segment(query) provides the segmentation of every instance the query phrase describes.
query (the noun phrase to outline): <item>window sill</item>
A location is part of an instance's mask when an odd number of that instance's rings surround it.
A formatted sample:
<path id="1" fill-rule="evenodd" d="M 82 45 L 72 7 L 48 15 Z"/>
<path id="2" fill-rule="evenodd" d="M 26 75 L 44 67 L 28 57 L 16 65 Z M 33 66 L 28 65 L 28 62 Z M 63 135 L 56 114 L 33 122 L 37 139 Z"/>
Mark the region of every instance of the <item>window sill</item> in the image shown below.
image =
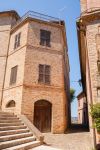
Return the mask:
<path id="1" fill-rule="evenodd" d="M 16 83 L 11 83 L 13 84 L 9 84 L 9 87 L 13 87 L 16 86 Z"/>
<path id="2" fill-rule="evenodd" d="M 38 85 L 47 86 L 51 86 L 51 84 L 50 83 L 46 83 L 38 82 Z"/>
<path id="3" fill-rule="evenodd" d="M 40 44 L 40 46 L 47 48 L 51 49 L 49 48 L 51 48 L 51 44 L 50 46 Z"/>

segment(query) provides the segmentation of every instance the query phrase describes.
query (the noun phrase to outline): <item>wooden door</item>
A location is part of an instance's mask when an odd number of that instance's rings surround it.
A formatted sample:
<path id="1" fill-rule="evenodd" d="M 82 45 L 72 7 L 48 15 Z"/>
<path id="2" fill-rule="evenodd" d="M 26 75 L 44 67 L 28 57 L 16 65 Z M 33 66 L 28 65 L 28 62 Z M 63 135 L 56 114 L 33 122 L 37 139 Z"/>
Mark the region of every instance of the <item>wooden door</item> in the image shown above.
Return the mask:
<path id="1" fill-rule="evenodd" d="M 43 100 L 41 101 L 40 101 L 35 104 L 34 111 L 34 125 L 42 132 L 50 132 L 51 130 L 51 104 L 48 102 Z"/>

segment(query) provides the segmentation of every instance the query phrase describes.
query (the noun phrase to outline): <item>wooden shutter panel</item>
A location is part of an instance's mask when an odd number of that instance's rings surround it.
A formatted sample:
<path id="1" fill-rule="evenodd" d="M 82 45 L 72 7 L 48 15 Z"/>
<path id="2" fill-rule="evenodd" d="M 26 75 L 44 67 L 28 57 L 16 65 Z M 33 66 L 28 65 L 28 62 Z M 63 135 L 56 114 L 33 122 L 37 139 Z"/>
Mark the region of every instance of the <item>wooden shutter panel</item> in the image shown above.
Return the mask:
<path id="1" fill-rule="evenodd" d="M 46 40 L 44 39 L 45 35 L 44 30 L 40 30 L 40 45 L 43 45 L 44 47 L 45 43 L 44 41 Z"/>
<path id="2" fill-rule="evenodd" d="M 19 33 L 18 36 L 18 42 L 17 47 L 21 46 L 20 45 L 20 41 L 21 33 Z"/>
<path id="3" fill-rule="evenodd" d="M 14 66 L 16 67 L 11 68 L 11 74 L 10 81 L 10 85 L 16 83 L 17 74 L 17 70 L 18 66 Z"/>
<path id="4" fill-rule="evenodd" d="M 48 65 L 41 65 L 40 63 L 39 68 L 39 80 L 38 81 L 42 83 L 50 84 L 50 66 Z"/>
<path id="5" fill-rule="evenodd" d="M 50 81 L 50 67 L 51 66 L 47 65 L 45 67 L 45 83 L 48 83 L 49 85 Z"/>
<path id="6" fill-rule="evenodd" d="M 45 73 L 46 75 L 50 75 L 50 67 L 51 66 L 47 65 L 45 67 Z"/>
<path id="7" fill-rule="evenodd" d="M 15 35 L 15 39 L 14 48 L 15 50 L 17 46 L 17 35 Z"/>
<path id="8" fill-rule="evenodd" d="M 15 49 L 20 46 L 20 42 L 21 32 L 19 33 L 16 35 L 15 34 L 15 38 L 14 49 Z"/>
<path id="9" fill-rule="evenodd" d="M 99 74 L 100 72 L 100 61 L 98 61 L 97 63 L 98 69 Z"/>
<path id="10" fill-rule="evenodd" d="M 50 31 L 46 31 L 46 45 L 50 47 L 50 42 L 51 32 Z"/>
<path id="11" fill-rule="evenodd" d="M 42 82 L 44 81 L 44 65 L 41 65 L 40 63 L 39 68 L 39 80 L 37 81 Z"/>
<path id="12" fill-rule="evenodd" d="M 49 31 L 44 30 L 40 30 L 40 45 L 41 45 L 45 46 L 43 45 L 48 46 L 50 47 L 50 38 L 51 32 Z"/>
<path id="13" fill-rule="evenodd" d="M 46 35 L 46 34 L 45 30 L 40 30 L 41 32 L 41 38 L 45 39 Z"/>

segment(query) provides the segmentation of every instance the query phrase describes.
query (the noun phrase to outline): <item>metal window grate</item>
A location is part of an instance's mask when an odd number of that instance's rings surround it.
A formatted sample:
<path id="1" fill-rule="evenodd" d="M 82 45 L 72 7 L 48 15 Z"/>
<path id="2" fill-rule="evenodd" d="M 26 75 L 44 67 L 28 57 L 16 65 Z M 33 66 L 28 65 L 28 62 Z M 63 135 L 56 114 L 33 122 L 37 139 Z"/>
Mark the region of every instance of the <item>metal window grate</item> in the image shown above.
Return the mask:
<path id="1" fill-rule="evenodd" d="M 55 24 L 60 24 L 61 26 L 62 22 L 59 18 L 53 17 L 43 14 L 37 12 L 31 11 L 29 11 L 19 19 L 15 25 L 19 24 L 21 22 L 27 18 L 33 18 L 38 19 L 44 21 L 51 22 Z"/>

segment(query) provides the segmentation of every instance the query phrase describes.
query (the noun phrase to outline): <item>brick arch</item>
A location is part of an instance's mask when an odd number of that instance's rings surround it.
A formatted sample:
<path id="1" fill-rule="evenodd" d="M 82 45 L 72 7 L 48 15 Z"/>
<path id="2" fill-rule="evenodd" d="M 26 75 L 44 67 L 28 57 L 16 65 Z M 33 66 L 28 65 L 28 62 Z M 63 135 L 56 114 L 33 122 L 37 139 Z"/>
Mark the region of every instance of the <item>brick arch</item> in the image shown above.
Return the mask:
<path id="1" fill-rule="evenodd" d="M 42 99 L 37 99 L 39 100 L 35 100 L 34 103 L 35 104 L 41 101 L 44 101 L 50 103 L 52 106 L 52 102 L 50 100 Z"/>
<path id="2" fill-rule="evenodd" d="M 40 97 L 35 97 L 37 98 L 33 99 L 34 105 L 37 101 L 44 100 L 52 104 L 52 102 L 50 98 L 51 97 L 43 96 L 44 97 L 38 96 Z"/>
<path id="3" fill-rule="evenodd" d="M 6 108 L 13 107 L 17 106 L 16 105 L 16 104 L 14 100 L 10 100 L 6 105 Z"/>
<path id="4" fill-rule="evenodd" d="M 34 125 L 42 132 L 50 132 L 51 130 L 52 115 L 52 103 L 47 100 L 43 99 L 39 100 L 37 100 L 34 104 Z"/>

